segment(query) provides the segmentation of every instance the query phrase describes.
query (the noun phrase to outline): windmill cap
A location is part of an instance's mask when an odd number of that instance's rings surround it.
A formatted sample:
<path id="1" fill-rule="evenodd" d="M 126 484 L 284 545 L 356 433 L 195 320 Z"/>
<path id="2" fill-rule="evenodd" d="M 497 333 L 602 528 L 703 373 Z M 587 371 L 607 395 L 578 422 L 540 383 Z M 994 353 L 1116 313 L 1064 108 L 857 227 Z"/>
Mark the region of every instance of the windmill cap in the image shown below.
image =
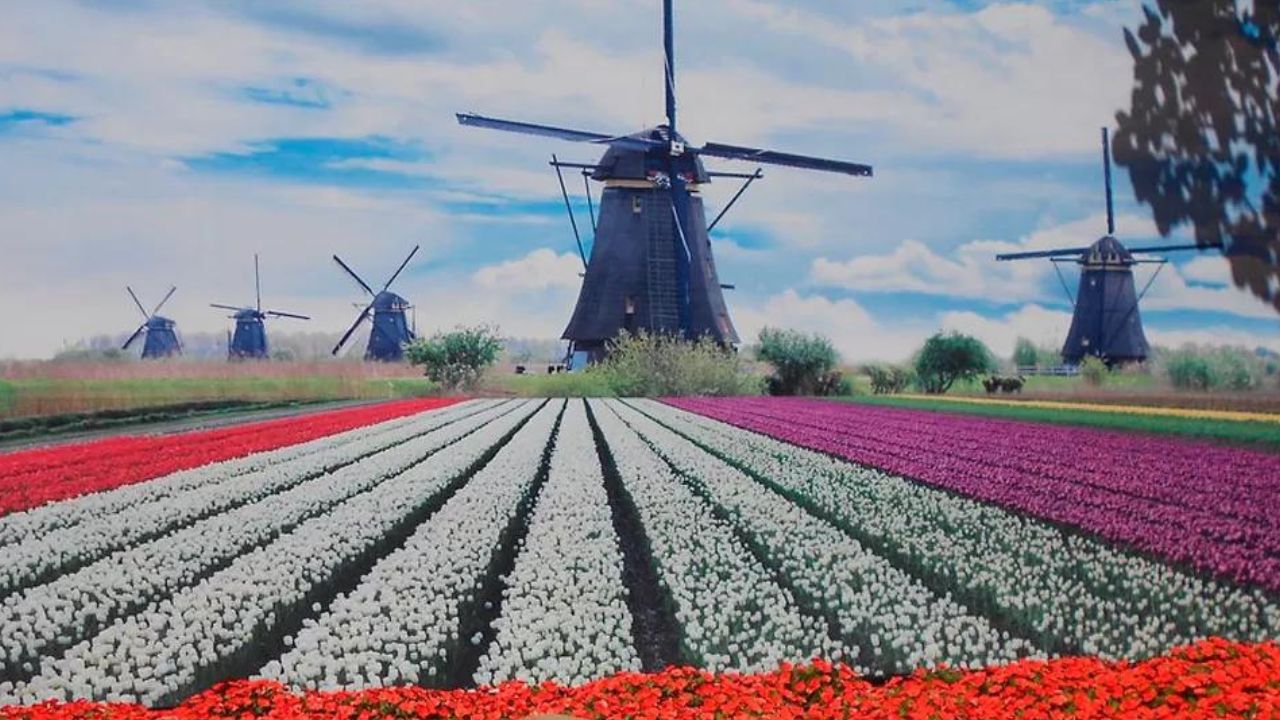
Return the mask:
<path id="1" fill-rule="evenodd" d="M 1098 265 L 1132 265 L 1136 263 L 1129 250 L 1119 241 L 1115 237 L 1108 235 L 1097 240 L 1082 254 L 1081 263 L 1087 266 Z"/>
<path id="2" fill-rule="evenodd" d="M 626 136 L 632 138 L 661 141 L 665 146 L 645 151 L 610 146 L 603 155 L 591 177 L 599 181 L 616 179 L 637 180 L 647 180 L 652 172 L 666 173 L 670 160 L 665 144 L 670 138 L 685 145 L 685 139 L 678 133 L 671 133 L 665 124 Z M 679 173 L 692 175 L 695 183 L 707 183 L 710 178 L 699 157 L 691 151 L 675 159 Z"/>
<path id="3" fill-rule="evenodd" d="M 373 308 L 377 311 L 390 311 L 406 309 L 410 304 L 405 298 L 391 291 L 383 291 L 378 293 L 373 303 Z"/>

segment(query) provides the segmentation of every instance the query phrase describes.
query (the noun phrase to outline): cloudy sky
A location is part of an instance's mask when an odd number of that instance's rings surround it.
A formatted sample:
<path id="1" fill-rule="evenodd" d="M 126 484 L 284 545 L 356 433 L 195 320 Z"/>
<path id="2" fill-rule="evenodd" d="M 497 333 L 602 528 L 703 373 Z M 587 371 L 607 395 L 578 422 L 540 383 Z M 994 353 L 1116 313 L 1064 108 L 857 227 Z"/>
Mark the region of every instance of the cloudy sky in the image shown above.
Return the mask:
<path id="1" fill-rule="evenodd" d="M 252 297 L 252 254 L 261 253 L 267 306 L 313 315 L 312 329 L 341 330 L 354 318 L 358 291 L 329 258 L 335 252 L 378 285 L 416 243 L 424 248 L 395 287 L 417 304 L 420 329 L 490 321 L 512 336 L 555 337 L 564 327 L 579 285 L 579 263 L 549 157 L 592 162 L 593 148 L 459 127 L 453 113 L 467 111 L 622 134 L 658 123 L 662 114 L 659 0 L 368 0 L 187 0 L 13 0 L 0 6 L 0 305 L 7 319 L 0 357 L 40 357 L 89 334 L 129 331 L 138 321 L 124 285 L 152 304 L 173 284 L 180 288 L 166 310 L 185 332 L 223 330 L 228 320 L 206 303 L 248 303 Z M 682 132 L 692 140 L 747 144 L 871 163 L 877 172 L 870 180 L 771 167 L 715 231 L 715 251 L 735 322 L 748 340 L 766 323 L 823 331 L 834 338 L 849 360 L 901 358 L 938 328 L 972 331 L 1006 354 L 1018 334 L 1056 345 L 1066 333 L 1070 305 L 1048 262 L 995 263 L 995 251 L 1088 244 L 1104 230 L 1098 130 L 1126 105 L 1132 70 L 1120 34 L 1141 15 L 1137 2 L 898 0 L 872 3 L 763 0 L 680 0 L 676 9 Z M 1280 347 L 1280 321 L 1268 307 L 1230 286 L 1224 259 L 1180 256 L 1162 271 L 1144 300 L 1143 315 L 1152 342 L 1214 341 Z M 1158 238 L 1123 173 L 1117 191 L 1119 236 L 1135 245 Z M 715 212 L 737 187 L 722 180 L 705 191 Z M 587 224 L 580 179 L 574 176 L 580 224 Z"/>

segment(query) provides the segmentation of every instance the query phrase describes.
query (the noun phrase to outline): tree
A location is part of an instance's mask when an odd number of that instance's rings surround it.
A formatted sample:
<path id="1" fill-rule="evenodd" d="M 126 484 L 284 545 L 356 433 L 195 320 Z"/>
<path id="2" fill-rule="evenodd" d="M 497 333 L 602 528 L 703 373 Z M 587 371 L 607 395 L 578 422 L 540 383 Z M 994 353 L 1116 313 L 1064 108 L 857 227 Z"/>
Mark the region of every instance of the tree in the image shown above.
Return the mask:
<path id="1" fill-rule="evenodd" d="M 756 350 L 756 357 L 774 367 L 774 373 L 767 381 L 770 395 L 795 395 L 834 394 L 842 388 L 841 378 L 835 370 L 839 357 L 837 352 L 829 339 L 819 334 L 808 334 L 795 330 L 778 329 L 766 327 L 759 332 L 759 344 Z"/>
<path id="2" fill-rule="evenodd" d="M 953 332 L 948 334 L 938 333 L 928 339 L 916 357 L 915 366 L 917 381 L 926 393 L 939 394 L 947 392 L 957 380 L 974 378 L 983 373 L 994 371 L 995 365 L 991 352 L 981 341 L 969 336 Z"/>
<path id="3" fill-rule="evenodd" d="M 429 338 L 419 338 L 405 347 L 405 355 L 411 364 L 424 366 L 426 377 L 450 390 L 473 388 L 487 368 L 496 362 L 503 346 L 496 329 L 487 326 L 465 327 L 460 326 L 452 331 L 436 333 Z"/>
<path id="4" fill-rule="evenodd" d="M 627 397 L 752 395 L 760 392 L 760 379 L 745 372 L 738 354 L 705 336 L 695 341 L 669 334 L 640 332 L 635 334 L 624 331 L 609 344 L 609 352 L 604 362 L 589 368 L 584 374 L 604 378 L 604 383 L 614 395 Z"/>
<path id="5" fill-rule="evenodd" d="M 1020 336 L 1016 340 L 1015 347 L 1012 359 L 1015 367 L 1034 366 L 1038 365 L 1039 355 L 1039 351 L 1036 345 L 1029 339 Z"/>
<path id="6" fill-rule="evenodd" d="M 1199 245 L 1223 243 L 1235 284 L 1280 309 L 1280 49 L 1280 3 L 1255 1 L 1252 12 L 1241 13 L 1235 0 L 1157 0 L 1154 7 L 1144 6 L 1145 22 L 1134 32 L 1125 30 L 1125 40 L 1134 61 L 1135 83 L 1128 112 L 1118 113 L 1119 128 L 1113 144 L 1116 163 L 1128 169 L 1137 200 L 1150 205 L 1158 231 L 1167 236 L 1177 225 L 1189 224 Z"/>

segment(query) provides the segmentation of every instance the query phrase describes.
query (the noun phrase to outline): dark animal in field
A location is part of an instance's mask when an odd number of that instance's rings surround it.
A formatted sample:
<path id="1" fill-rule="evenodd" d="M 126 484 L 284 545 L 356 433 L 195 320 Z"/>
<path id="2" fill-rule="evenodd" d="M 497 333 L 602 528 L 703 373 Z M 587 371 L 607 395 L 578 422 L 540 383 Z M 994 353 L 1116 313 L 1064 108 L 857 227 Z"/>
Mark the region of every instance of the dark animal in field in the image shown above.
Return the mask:
<path id="1" fill-rule="evenodd" d="M 982 380 L 982 383 L 987 393 L 992 394 L 996 393 L 1001 387 L 1002 383 L 1000 377 L 996 376 L 990 376 Z"/>
<path id="2" fill-rule="evenodd" d="M 1000 379 L 1000 388 L 1003 393 L 1021 393 L 1023 387 L 1025 383 L 1025 379 L 1020 375 L 1015 377 L 1006 377 Z"/>

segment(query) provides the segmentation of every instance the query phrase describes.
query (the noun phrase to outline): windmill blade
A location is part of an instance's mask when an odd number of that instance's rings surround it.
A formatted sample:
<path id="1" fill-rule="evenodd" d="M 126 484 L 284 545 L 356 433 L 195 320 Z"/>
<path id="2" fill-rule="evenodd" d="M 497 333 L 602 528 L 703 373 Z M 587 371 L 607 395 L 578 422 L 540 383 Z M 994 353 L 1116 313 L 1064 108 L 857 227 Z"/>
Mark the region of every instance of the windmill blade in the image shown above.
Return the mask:
<path id="1" fill-rule="evenodd" d="M 149 319 L 149 316 L 142 304 L 140 302 L 136 295 L 129 286 L 126 286 L 126 290 L 133 300 L 144 318 Z"/>
<path id="2" fill-rule="evenodd" d="M 158 313 L 163 306 L 171 297 L 176 291 L 176 286 L 172 286 L 170 290 L 164 297 L 157 305 L 150 315 L 154 315 Z"/>
<path id="3" fill-rule="evenodd" d="M 227 305 L 221 304 L 211 303 L 210 307 L 232 311 L 237 312 L 252 309 Z"/>
<path id="4" fill-rule="evenodd" d="M 275 317 L 284 317 L 304 320 L 308 320 L 312 319 L 308 316 L 279 311 L 269 310 L 262 312 L 266 315 L 269 315 Z"/>
<path id="5" fill-rule="evenodd" d="M 420 244 L 415 246 L 399 267 L 386 283 L 382 291 L 386 291 L 407 265 L 420 248 Z"/>
<path id="6" fill-rule="evenodd" d="M 664 78 L 665 106 L 668 127 L 673 133 L 676 129 L 676 106 L 674 33 L 673 4 L 672 0 L 663 0 L 663 7 Z"/>
<path id="7" fill-rule="evenodd" d="M 1090 249 L 1087 247 L 1081 247 L 1077 248 L 1070 248 L 1050 250 L 998 254 L 995 258 L 1000 261 L 1016 260 L 1034 258 L 1050 258 L 1067 256 L 1072 255 L 1079 255 Z"/>
<path id="8" fill-rule="evenodd" d="M 334 347 L 332 351 L 333 356 L 337 354 L 354 333 L 362 322 L 369 316 L 370 311 L 373 306 L 373 302 L 364 308 L 364 309 L 350 328 L 346 332 Z"/>
<path id="9" fill-rule="evenodd" d="M 145 322 L 138 327 L 130 337 L 126 340 L 121 349 L 126 351 L 134 341 L 145 332 L 146 324 Z"/>
<path id="10" fill-rule="evenodd" d="M 366 283 L 347 265 L 334 253 L 333 259 L 370 295 L 372 296 L 376 294 L 367 283 Z"/>
<path id="11" fill-rule="evenodd" d="M 709 142 L 694 151 L 699 154 L 734 160 L 742 160 L 775 165 L 869 177 L 873 175 L 873 168 L 869 165 L 781 152 L 777 151 Z"/>
<path id="12" fill-rule="evenodd" d="M 679 242 L 675 248 L 675 258 L 677 302 L 677 309 L 681 332 L 687 337 L 691 333 L 692 323 L 690 293 L 691 280 L 690 276 L 692 255 L 688 240 L 689 235 L 688 231 L 690 215 L 689 208 L 689 193 L 683 178 L 672 169 L 670 175 L 671 181 L 668 190 L 672 208 L 674 222 Z"/>
<path id="13" fill-rule="evenodd" d="M 597 144 L 604 144 L 631 150 L 643 151 L 665 147 L 665 143 L 658 141 L 628 136 L 615 136 L 606 134 L 517 121 L 506 120 L 465 113 L 456 114 L 459 124 L 515 133 L 551 137 L 576 142 L 587 142 Z"/>
<path id="14" fill-rule="evenodd" d="M 256 310 L 260 313 L 262 308 L 261 297 L 260 275 L 259 270 L 259 257 L 256 252 L 254 256 L 255 266 L 255 278 L 256 300 Z"/>
<path id="15" fill-rule="evenodd" d="M 1224 246 L 1220 243 L 1213 243 L 1211 244 L 1182 244 L 1158 246 L 1152 246 L 1137 248 L 1129 248 L 1130 254 L 1166 252 L 1188 250 L 1197 250 L 1220 249 Z"/>

